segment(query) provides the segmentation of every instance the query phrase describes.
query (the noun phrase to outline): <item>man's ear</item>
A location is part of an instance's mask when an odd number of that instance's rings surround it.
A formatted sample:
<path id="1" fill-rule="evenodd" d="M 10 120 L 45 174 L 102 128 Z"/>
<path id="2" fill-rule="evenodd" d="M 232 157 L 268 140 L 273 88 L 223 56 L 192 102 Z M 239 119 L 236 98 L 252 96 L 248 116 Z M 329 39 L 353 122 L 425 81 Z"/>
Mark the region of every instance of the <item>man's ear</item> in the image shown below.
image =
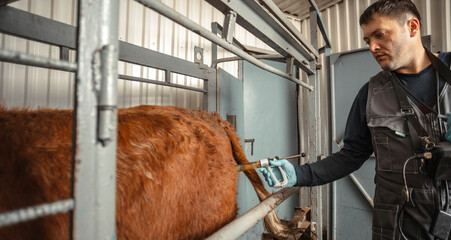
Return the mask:
<path id="1" fill-rule="evenodd" d="M 407 26 L 409 30 L 411 38 L 412 37 L 413 37 L 420 33 L 420 23 L 418 19 L 417 18 L 413 18 L 407 21 Z"/>

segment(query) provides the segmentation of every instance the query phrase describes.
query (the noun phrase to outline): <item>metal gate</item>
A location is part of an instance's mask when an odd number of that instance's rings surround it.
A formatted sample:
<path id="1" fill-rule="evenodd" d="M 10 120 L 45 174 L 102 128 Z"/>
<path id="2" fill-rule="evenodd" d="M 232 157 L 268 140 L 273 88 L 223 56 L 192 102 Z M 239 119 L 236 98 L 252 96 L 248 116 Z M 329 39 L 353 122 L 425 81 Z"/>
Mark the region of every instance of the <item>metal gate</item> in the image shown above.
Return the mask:
<path id="1" fill-rule="evenodd" d="M 249 161 L 256 161 L 263 158 L 278 156 L 282 157 L 298 154 L 298 149 L 296 95 L 296 83 L 284 81 L 281 77 L 263 70 L 247 62 L 243 62 L 241 70 L 243 81 L 239 80 L 221 69 L 218 70 L 220 93 L 220 113 L 222 118 L 234 123 L 238 135 L 241 139 L 241 143 L 244 147 L 246 156 Z M 238 184 L 238 194 L 237 199 L 239 211 L 238 216 L 244 214 L 260 202 L 252 186 L 244 173 L 240 173 Z M 283 219 L 291 219 L 294 207 L 298 205 L 298 194 L 294 194 L 276 209 L 277 215 Z M 239 239 L 261 239 L 264 229 L 262 220 L 244 235 Z M 285 69 L 285 64 L 273 61 L 264 61 L 269 65 L 281 69 Z M 274 189 L 267 187 L 271 193 Z"/>

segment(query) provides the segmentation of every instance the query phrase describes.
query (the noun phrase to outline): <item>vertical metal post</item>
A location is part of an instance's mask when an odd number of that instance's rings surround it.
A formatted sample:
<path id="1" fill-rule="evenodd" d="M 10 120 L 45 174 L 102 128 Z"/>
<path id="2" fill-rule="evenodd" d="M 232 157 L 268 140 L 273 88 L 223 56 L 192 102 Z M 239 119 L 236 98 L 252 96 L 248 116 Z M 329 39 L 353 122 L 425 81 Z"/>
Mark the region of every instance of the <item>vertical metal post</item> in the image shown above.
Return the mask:
<path id="1" fill-rule="evenodd" d="M 316 69 L 316 63 L 313 59 L 310 63 L 310 69 L 316 73 L 309 75 L 308 74 L 309 84 L 315 86 L 314 91 L 309 92 L 309 161 L 311 162 L 315 161 L 319 155 L 319 147 L 320 147 L 318 134 L 320 129 L 319 128 L 319 88 L 320 86 L 318 76 L 318 72 Z M 315 228 L 314 231 L 319 240 L 322 240 L 322 215 L 321 192 L 321 186 L 311 187 L 311 204 L 312 208 L 311 217 L 312 224 Z M 315 7 L 310 7 L 310 35 L 311 45 L 318 51 L 317 26 L 317 13 Z"/>
<path id="2" fill-rule="evenodd" d="M 216 75 L 215 73 L 215 78 L 211 78 L 207 79 L 207 83 L 204 86 L 205 90 L 207 90 L 207 92 L 204 96 L 204 108 L 210 112 L 214 112 L 215 111 L 219 113 L 220 111 L 219 106 L 220 108 L 220 103 L 219 76 L 219 71 L 217 71 Z M 211 42 L 212 46 L 211 52 L 212 62 L 216 60 L 217 58 L 217 46 L 218 45 L 213 42 Z M 219 30 L 216 24 L 217 23 L 212 22 L 211 25 L 211 29 L 213 34 L 217 35 Z"/>
<path id="3" fill-rule="evenodd" d="M 336 229 L 335 225 L 336 221 L 336 181 L 328 184 L 327 187 L 327 220 L 328 226 L 327 239 L 336 239 Z M 330 64 L 330 57 L 332 49 L 329 47 L 325 47 L 325 55 L 326 61 L 325 66 L 327 66 L 327 70 L 328 88 L 328 96 L 330 97 L 329 104 L 329 124 L 328 129 L 331 134 L 335 131 L 335 127 L 333 125 L 335 117 L 334 118 L 335 112 L 334 87 L 332 79 L 332 74 L 333 69 Z M 332 150 L 333 148 L 332 144 L 333 140 L 333 133 L 328 141 L 328 146 L 329 150 L 328 154 L 332 154 Z"/>
<path id="4" fill-rule="evenodd" d="M 78 0 L 78 43 L 77 52 L 78 70 L 76 76 L 76 88 L 74 112 L 74 170 L 75 177 L 73 189 L 75 204 L 72 234 L 74 239 L 78 240 L 99 239 L 116 239 L 115 228 L 116 150 L 117 138 L 117 90 L 118 32 L 119 0 Z"/>

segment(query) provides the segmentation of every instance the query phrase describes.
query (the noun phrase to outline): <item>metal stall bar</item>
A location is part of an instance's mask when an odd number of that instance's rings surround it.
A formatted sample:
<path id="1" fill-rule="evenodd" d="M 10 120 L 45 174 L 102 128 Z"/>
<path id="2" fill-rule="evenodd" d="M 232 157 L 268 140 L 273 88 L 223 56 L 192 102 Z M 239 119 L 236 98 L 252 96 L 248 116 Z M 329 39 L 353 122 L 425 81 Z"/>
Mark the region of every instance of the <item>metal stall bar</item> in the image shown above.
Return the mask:
<path id="1" fill-rule="evenodd" d="M 318 57 L 318 52 L 308 41 L 296 28 L 287 18 L 285 15 L 273 1 L 274 0 L 262 0 L 263 3 L 271 12 L 284 27 L 312 54 L 316 57 Z"/>
<path id="2" fill-rule="evenodd" d="M 67 199 L 69 200 L 64 200 L 52 203 L 37 205 L 39 206 L 34 206 L 0 214 L 0 227 L 2 227 L 22 222 L 27 221 L 46 216 L 60 213 L 64 213 L 69 211 L 73 209 L 74 205 L 74 199 Z"/>
<path id="3" fill-rule="evenodd" d="M 281 62 L 285 62 L 285 57 L 284 57 L 280 55 L 258 55 L 254 57 L 258 59 L 266 59 L 277 60 Z M 217 59 L 213 61 L 212 62 L 212 68 L 216 68 L 217 64 L 224 62 L 242 60 L 242 58 L 238 57 L 228 57 L 226 58 Z"/>
<path id="4" fill-rule="evenodd" d="M 204 80 L 204 89 L 203 108 L 209 111 L 217 111 L 216 87 L 216 69 L 206 66 L 208 65 L 198 64 L 172 56 L 160 53 L 159 52 L 144 48 L 128 43 L 120 41 L 119 44 L 120 49 L 119 54 L 119 59 L 125 62 L 146 66 L 163 70 L 168 74 L 172 72 L 206 80 L 206 83 Z M 165 82 L 146 80 L 146 82 L 162 85 L 197 91 L 197 89 L 175 84 L 169 82 Z M 144 80 L 129 76 L 127 77 L 121 76 L 122 79 L 126 79 L 134 81 Z"/>
<path id="5" fill-rule="evenodd" d="M 294 57 L 296 66 L 297 66 L 309 74 L 314 74 L 307 63 L 316 57 L 308 51 L 281 25 L 259 4 L 254 0 L 231 1 L 227 0 L 205 0 L 208 2 L 214 7 L 225 14 L 232 10 L 238 14 L 236 21 L 237 23 L 267 44 L 276 51 L 285 57 Z M 304 43 L 304 45 L 308 45 L 308 43 Z"/>
<path id="6" fill-rule="evenodd" d="M 207 240 L 215 240 L 219 239 L 224 240 L 231 239 L 236 239 L 244 234 L 251 228 L 256 224 L 285 200 L 293 194 L 299 191 L 299 187 L 293 187 L 289 188 L 285 188 L 273 194 L 244 214 L 230 223 L 225 226 L 207 238 Z"/>
<path id="7" fill-rule="evenodd" d="M 322 35 L 323 39 L 324 39 L 326 44 L 324 48 L 321 48 L 320 53 L 324 53 L 325 52 L 325 48 L 331 48 L 331 43 L 329 38 L 323 21 L 318 7 L 315 1 L 313 0 L 309 0 L 309 2 L 316 12 L 316 21 L 318 22 L 318 26 Z"/>
<path id="8" fill-rule="evenodd" d="M 208 90 L 182 85 L 171 83 L 160 81 L 143 78 L 130 76 L 124 75 L 119 75 L 119 79 L 128 80 L 146 83 L 150 83 L 152 84 L 165 86 L 183 89 L 199 92 L 206 93 L 208 93 Z"/>
<path id="9" fill-rule="evenodd" d="M 318 123 L 320 119 L 319 112 L 319 103 L 320 91 L 319 84 L 320 84 L 318 71 L 316 68 L 316 64 L 314 61 L 310 61 L 310 67 L 316 71 L 316 74 L 308 74 L 309 83 L 314 84 L 316 88 L 316 91 L 308 93 L 309 105 L 309 124 L 308 137 L 309 153 L 308 155 L 310 163 L 316 161 L 320 154 L 318 149 L 320 145 L 318 134 L 320 133 L 320 128 Z M 320 240 L 322 239 L 322 225 L 321 186 L 310 187 L 310 205 L 312 206 L 311 210 L 312 232 Z M 310 29 L 311 43 L 314 48 L 318 50 L 317 27 L 317 20 L 316 16 L 317 12 L 310 9 Z"/>
<path id="10" fill-rule="evenodd" d="M 159 52 L 144 48 L 125 42 L 120 42 L 119 44 L 120 50 L 119 55 L 119 59 L 122 61 L 141 65 L 159 69 L 167 71 L 181 74 L 201 79 L 215 79 L 216 75 L 216 71 L 212 68 L 208 68 L 208 66 L 198 64 L 191 62 L 172 56 L 159 53 Z"/>
<path id="11" fill-rule="evenodd" d="M 117 110 L 116 106 L 117 96 L 118 31 L 119 0 L 102 0 L 98 1 L 86 0 L 78 0 L 78 45 L 77 49 L 78 69 L 76 76 L 75 94 L 74 127 L 73 137 L 75 136 L 73 168 L 74 174 L 73 192 L 75 203 L 72 234 L 74 239 L 79 240 L 102 239 L 116 239 L 115 229 L 116 165 L 117 123 Z"/>
<path id="12" fill-rule="evenodd" d="M 229 43 L 225 40 L 219 37 L 215 34 L 204 28 L 188 18 L 184 16 L 160 2 L 155 0 L 135 0 L 145 6 L 150 8 L 172 20 L 177 23 L 193 31 L 203 37 L 217 44 L 227 50 L 239 56 L 248 61 L 256 66 L 292 81 L 301 86 L 312 91 L 313 87 L 303 82 L 280 70 L 262 62 L 232 44 Z M 313 74 L 311 70 L 308 71 Z"/>
<path id="13" fill-rule="evenodd" d="M 76 28 L 70 25 L 47 18 L 24 11 L 12 7 L 6 6 L 0 8 L 0 32 L 2 32 L 16 36 L 23 37 L 45 43 L 51 43 L 58 46 L 65 46 L 75 50 L 76 46 Z"/>
<path id="14" fill-rule="evenodd" d="M 35 56 L 23 53 L 21 53 L 5 49 L 0 49 L 0 60 L 7 62 L 15 63 L 20 64 L 39 67 L 55 69 L 56 70 L 60 70 L 72 72 L 77 72 L 77 64 L 71 62 L 53 59 L 43 57 Z"/>

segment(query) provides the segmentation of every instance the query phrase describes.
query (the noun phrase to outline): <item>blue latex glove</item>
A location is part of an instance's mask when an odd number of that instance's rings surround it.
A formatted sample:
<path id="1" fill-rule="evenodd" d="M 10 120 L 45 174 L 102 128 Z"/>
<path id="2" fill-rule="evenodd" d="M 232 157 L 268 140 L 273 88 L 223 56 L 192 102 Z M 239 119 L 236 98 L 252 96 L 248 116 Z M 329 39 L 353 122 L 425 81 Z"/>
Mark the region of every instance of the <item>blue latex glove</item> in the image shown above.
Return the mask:
<path id="1" fill-rule="evenodd" d="M 295 185 L 297 181 L 297 178 L 296 173 L 294 167 L 288 160 L 284 159 L 276 161 L 274 161 L 270 160 L 269 162 L 272 167 L 272 170 L 274 174 L 278 179 L 282 179 L 282 175 L 277 166 L 280 166 L 285 172 L 288 180 L 287 187 L 291 187 Z M 266 168 L 260 168 L 260 172 L 262 172 L 265 178 L 265 179 L 270 187 L 273 187 L 275 184 L 272 179 L 270 174 L 267 170 Z"/>
<path id="2" fill-rule="evenodd" d="M 445 135 L 445 139 L 446 137 L 447 141 L 451 142 L 451 113 L 448 113 L 446 114 L 448 118 L 447 119 L 447 133 Z"/>

